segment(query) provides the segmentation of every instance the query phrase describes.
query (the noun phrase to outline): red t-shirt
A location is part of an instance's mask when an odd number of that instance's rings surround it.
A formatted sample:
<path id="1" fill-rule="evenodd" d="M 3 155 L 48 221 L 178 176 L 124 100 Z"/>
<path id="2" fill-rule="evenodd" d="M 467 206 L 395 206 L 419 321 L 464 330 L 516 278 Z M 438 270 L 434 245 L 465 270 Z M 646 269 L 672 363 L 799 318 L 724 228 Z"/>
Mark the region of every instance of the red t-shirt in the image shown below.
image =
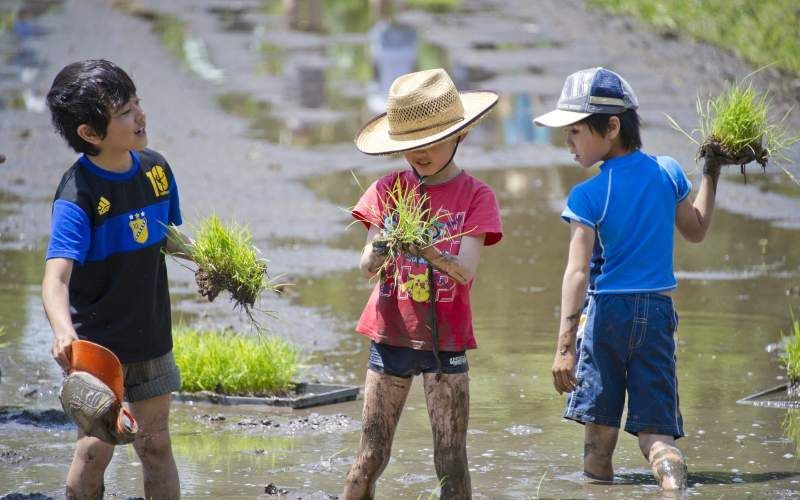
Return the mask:
<path id="1" fill-rule="evenodd" d="M 400 255 L 393 264 L 398 273 L 390 266 L 385 280 L 377 283 L 360 317 L 356 330 L 376 342 L 422 350 L 432 350 L 432 334 L 429 322 L 429 290 L 426 260 L 409 255 Z M 437 228 L 445 233 L 436 239 L 446 238 L 435 246 L 441 251 L 455 256 L 459 252 L 461 237 L 447 238 L 462 233 L 474 237 L 484 236 L 484 244 L 489 247 L 502 239 L 502 229 L 498 205 L 494 193 L 486 184 L 463 171 L 443 184 L 425 186 L 425 191 L 430 198 L 431 214 L 439 214 Z M 434 269 L 436 287 L 436 306 L 440 351 L 460 351 L 477 347 L 473 332 L 470 301 L 470 291 L 473 280 L 461 285 L 444 273 Z M 384 208 L 383 204 L 398 175 L 405 185 L 415 187 L 419 184 L 413 173 L 408 170 L 383 176 L 368 188 L 352 211 L 353 217 L 363 222 L 368 229 L 373 224 L 383 228 Z"/>

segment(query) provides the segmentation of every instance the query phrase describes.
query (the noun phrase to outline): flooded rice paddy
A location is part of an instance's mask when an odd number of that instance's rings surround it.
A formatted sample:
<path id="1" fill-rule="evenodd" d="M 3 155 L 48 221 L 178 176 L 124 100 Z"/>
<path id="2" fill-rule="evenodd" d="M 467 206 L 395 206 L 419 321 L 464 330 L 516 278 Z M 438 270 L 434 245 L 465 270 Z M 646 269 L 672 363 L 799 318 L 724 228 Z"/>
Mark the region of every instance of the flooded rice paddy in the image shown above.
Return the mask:
<path id="1" fill-rule="evenodd" d="M 259 220 L 247 221 L 260 243 L 282 255 L 314 248 L 313 258 L 333 262 L 324 271 L 291 272 L 294 287 L 284 300 L 323 319 L 329 342 L 306 341 L 305 378 L 362 384 L 368 353 L 366 340 L 351 331 L 372 286 L 354 269 L 365 231 L 349 222 L 346 210 L 361 193 L 350 169 L 365 187 L 386 168 L 403 168 L 401 159 L 373 160 L 352 155 L 350 142 L 361 121 L 375 113 L 391 79 L 375 61 L 375 51 L 396 62 L 392 68 L 447 67 L 461 88 L 500 88 L 504 94 L 498 107 L 471 136 L 458 161 L 497 192 L 505 229 L 503 242 L 484 251 L 472 295 L 478 349 L 470 352 L 471 410 L 468 452 L 475 498 L 662 498 L 632 436 L 621 436 L 615 462 L 617 479 L 614 485 L 587 484 L 581 479 L 582 427 L 559 418 L 564 401 L 552 388 L 550 375 L 568 231 L 557 215 L 571 186 L 592 174 L 570 165 L 559 135 L 532 127 L 529 119 L 553 99 L 565 71 L 532 59 L 511 69 L 502 59 L 540 54 L 545 61 L 571 54 L 571 42 L 542 31 L 526 38 L 514 38 L 513 30 L 490 41 L 473 33 L 455 40 L 430 29 L 439 14 L 399 10 L 396 23 L 377 21 L 364 2 L 300 1 L 297 13 L 282 11 L 281 2 L 240 2 L 233 9 L 217 2 L 131 2 L 125 9 L 113 11 L 98 3 L 109 20 L 135 18 L 170 51 L 163 56 L 212 87 L 208 94 L 219 119 L 239 120 L 248 143 L 271 148 L 260 170 L 291 178 L 291 184 L 333 212 L 323 241 L 266 231 Z M 784 381 L 776 352 L 766 348 L 788 332 L 791 311 L 800 312 L 800 257 L 796 219 L 800 189 L 775 172 L 749 174 L 747 185 L 729 175 L 719 190 L 737 189 L 758 201 L 770 195 L 789 208 L 780 218 L 730 201 L 720 203 L 710 235 L 701 246 L 677 240 L 675 267 L 680 283 L 674 297 L 680 317 L 678 357 L 680 395 L 687 437 L 679 441 L 691 469 L 686 498 L 800 498 L 798 447 L 782 429 L 786 411 L 737 405 L 736 400 Z M 359 444 L 361 400 L 304 411 L 175 403 L 171 421 L 173 445 L 185 497 L 255 498 L 285 491 L 288 498 L 328 498 L 337 494 Z M 39 298 L 45 235 L 23 237 L 13 230 L 0 235 L 0 495 L 37 493 L 60 498 L 76 432 L 58 413 L 57 388 L 61 374 L 49 354 L 51 334 Z M 436 489 L 430 432 L 423 394 L 416 381 L 395 437 L 392 459 L 378 486 L 378 498 L 428 498 Z M 141 468 L 132 447 L 119 447 L 105 477 L 107 492 L 122 498 L 141 495 Z M 176 321 L 195 322 L 204 306 L 172 267 Z M 11 219 L 31 209 L 22 187 L 0 197 L 0 219 Z M 4 85 L 0 108 L 24 112 L 26 85 Z M 502 25 L 513 22 L 487 2 L 465 2 L 468 13 Z M 206 186 L 185 171 L 182 195 L 189 192 L 188 205 L 203 205 Z M 645 142 L 672 144 L 662 127 L 645 129 Z M 283 200 L 282 217 L 291 224 L 300 210 L 297 200 Z M 246 194 L 266 204 L 277 179 Z M 4 47 L 24 47 L 24 36 L 3 33 Z M 288 164 L 300 153 L 315 155 L 296 172 Z M 533 92 L 529 79 L 552 81 L 549 91 Z M 70 19 L 72 2 L 47 15 Z M 693 180 L 697 179 L 687 152 L 682 159 Z"/>

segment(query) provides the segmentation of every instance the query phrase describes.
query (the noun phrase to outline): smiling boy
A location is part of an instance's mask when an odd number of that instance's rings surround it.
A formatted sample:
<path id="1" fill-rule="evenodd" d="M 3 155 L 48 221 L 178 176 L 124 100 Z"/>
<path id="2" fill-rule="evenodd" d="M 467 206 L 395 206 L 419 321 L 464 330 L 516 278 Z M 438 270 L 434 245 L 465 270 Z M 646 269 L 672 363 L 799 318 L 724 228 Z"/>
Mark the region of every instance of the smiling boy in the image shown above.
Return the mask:
<path id="1" fill-rule="evenodd" d="M 79 338 L 105 346 L 123 363 L 125 398 L 140 428 L 133 445 L 142 463 L 145 498 L 174 499 L 180 496 L 177 468 L 172 455 L 168 424 L 171 392 L 180 388 L 180 375 L 172 355 L 171 314 L 164 252 L 178 251 L 166 237 L 168 225 L 181 225 L 177 185 L 167 161 L 159 154 L 147 149 L 146 118 L 133 82 L 123 70 L 107 60 L 86 60 L 65 66 L 55 78 L 47 97 L 54 127 L 80 156 L 61 178 L 52 207 L 52 232 L 47 252 L 42 291 L 43 303 L 54 334 L 51 353 L 65 373 L 70 369 L 71 344 Z M 103 498 L 103 475 L 113 455 L 114 445 L 79 431 L 75 453 L 66 481 L 66 498 Z"/>
<path id="2" fill-rule="evenodd" d="M 603 68 L 591 68 L 576 72 L 566 79 L 556 110 L 534 119 L 537 125 L 564 128 L 569 149 L 581 167 L 588 168 L 599 163 L 599 173 L 571 189 L 562 217 L 571 227 L 568 261 L 562 284 L 561 317 L 557 348 L 552 370 L 554 386 L 559 393 L 569 393 L 564 417 L 585 424 L 584 471 L 589 478 L 608 481 L 613 480 L 612 456 L 616 445 L 627 391 L 628 412 L 625 430 L 638 437 L 639 445 L 662 489 L 678 489 L 686 486 L 686 463 L 674 440 L 684 435 L 678 397 L 675 338 L 678 321 L 671 295 L 677 284 L 673 271 L 674 228 L 689 242 L 702 242 L 711 224 L 720 165 L 707 160 L 701 185 L 693 203 L 688 199 L 692 186 L 677 161 L 667 156 L 652 156 L 642 153 L 639 126 L 638 101 L 630 85 L 618 74 Z"/>

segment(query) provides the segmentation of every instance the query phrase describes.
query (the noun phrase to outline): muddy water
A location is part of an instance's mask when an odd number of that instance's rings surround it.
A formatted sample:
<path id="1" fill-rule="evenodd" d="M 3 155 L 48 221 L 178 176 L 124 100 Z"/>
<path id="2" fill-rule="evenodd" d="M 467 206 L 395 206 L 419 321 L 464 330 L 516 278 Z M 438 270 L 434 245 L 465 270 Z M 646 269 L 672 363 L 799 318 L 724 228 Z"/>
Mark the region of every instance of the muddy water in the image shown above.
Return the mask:
<path id="1" fill-rule="evenodd" d="M 535 157 L 521 165 L 518 159 L 470 171 L 494 187 L 502 208 L 506 234 L 501 244 L 485 250 L 473 294 L 479 349 L 470 353 L 472 404 L 468 454 L 476 498 L 660 498 L 633 438 L 622 435 L 616 459 L 618 485 L 585 485 L 580 479 L 582 428 L 559 418 L 564 400 L 553 392 L 549 377 L 568 231 L 557 215 L 570 187 L 592 173 L 554 162 L 544 169 Z M 791 292 L 800 281 L 798 232 L 729 211 L 717 211 L 713 231 L 702 246 L 677 243 L 676 269 L 681 283 L 675 297 L 680 317 L 678 362 L 686 438 L 679 441 L 691 468 L 689 498 L 799 498 L 800 480 L 794 444 L 782 436 L 783 411 L 735 405 L 736 399 L 782 382 L 776 355 L 764 349 L 789 327 L 790 308 L 800 311 L 800 298 Z M 348 165 L 339 155 L 363 119 L 377 112 L 382 91 L 379 71 L 369 57 L 373 23 L 364 2 L 301 2 L 298 15 L 286 15 L 279 2 L 245 2 L 228 10 L 210 2 L 195 2 L 192 8 L 158 13 L 159 2 L 142 2 L 146 8 L 133 17 L 155 20 L 153 30 L 178 61 L 189 62 L 188 70 L 217 85 L 213 97 L 221 110 L 249 125 L 248 137 L 282 149 L 273 160 L 280 163 L 287 151 L 317 151 L 316 162 Z M 186 497 L 254 498 L 270 483 L 290 492 L 289 498 L 323 498 L 337 493 L 358 445 L 361 401 L 308 411 L 296 411 L 176 404 L 171 421 L 174 449 Z M 74 429 L 47 411 L 59 407 L 55 395 L 60 373 L 48 355 L 50 332 L 40 306 L 41 241 L 28 250 L 12 232 L 0 235 L 0 370 L 0 492 L 41 493 L 59 497 L 73 447 Z M 445 66 L 463 88 L 481 88 L 488 81 L 509 86 L 495 112 L 473 133 L 458 159 L 466 164 L 480 155 L 561 144 L 561 136 L 530 126 L 530 118 L 554 97 L 520 91 L 515 79 L 552 77 L 558 87 L 562 72 L 525 63 L 508 71 L 493 63 L 526 50 L 567 50 L 570 44 L 544 37 L 540 42 L 457 40 L 452 53 L 434 33 L 415 33 L 399 27 L 382 31 L 388 53 L 420 67 Z M 351 330 L 371 287 L 352 269 L 365 232 L 342 216 L 329 248 L 352 251 L 353 261 L 333 272 L 293 276 L 292 302 L 324 316 L 342 338 L 333 350 L 320 351 L 308 346 L 307 377 L 332 369 L 334 381 L 362 383 L 368 344 Z M 427 498 L 436 486 L 430 433 L 421 388 L 415 383 L 397 433 L 392 460 L 379 485 L 379 498 Z M 302 185 L 331 206 L 348 207 L 358 198 L 359 189 L 345 167 L 333 174 L 318 168 Z M 122 497 L 141 495 L 141 467 L 131 447 L 119 448 L 106 476 L 107 491 Z M 753 173 L 743 190 L 796 200 L 800 189 L 786 183 L 784 178 Z M 19 198 L 0 195 L 0 219 L 26 209 Z M 277 88 L 276 95 L 259 95 L 241 82 L 247 77 Z M 364 186 L 378 174 L 370 169 L 379 162 L 366 159 L 356 171 Z M 399 20 L 431 25 L 430 14 L 404 11 Z M 500 23 L 509 20 L 476 2 L 474 11 Z M 280 248 L 304 248 L 303 240 L 281 241 L 277 238 L 268 242 Z M 236 78 L 241 68 L 225 66 L 242 59 L 251 72 Z M 478 51 L 481 57 L 460 58 L 465 44 Z M 252 36 L 248 43 L 225 44 L 226 37 Z M 4 107 L 17 108 L 13 87 Z M 179 312 L 187 297 L 174 296 Z M 647 143 L 658 142 L 657 129 Z"/>

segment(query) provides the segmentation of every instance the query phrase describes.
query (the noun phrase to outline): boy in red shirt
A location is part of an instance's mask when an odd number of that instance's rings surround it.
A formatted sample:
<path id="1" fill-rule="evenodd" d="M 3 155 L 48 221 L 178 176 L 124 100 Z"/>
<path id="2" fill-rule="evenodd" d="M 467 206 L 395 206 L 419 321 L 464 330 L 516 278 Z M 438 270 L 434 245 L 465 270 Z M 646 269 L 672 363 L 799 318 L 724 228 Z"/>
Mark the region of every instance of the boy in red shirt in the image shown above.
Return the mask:
<path id="1" fill-rule="evenodd" d="M 346 478 L 343 499 L 374 498 L 376 481 L 388 463 L 394 433 L 414 376 L 422 372 L 427 405 L 433 433 L 435 469 L 442 484 L 440 498 L 472 498 L 466 451 L 466 437 L 469 409 L 469 383 L 466 350 L 476 348 L 472 326 L 469 293 L 475 275 L 482 247 L 495 244 L 503 237 L 497 200 L 489 187 L 459 168 L 452 159 L 467 133 L 497 103 L 497 93 L 485 91 L 459 93 L 445 70 L 435 69 L 404 75 L 396 79 L 389 91 L 387 112 L 369 121 L 356 136 L 356 145 L 361 152 L 373 155 L 402 153 L 412 169 L 384 176 L 369 187 L 351 213 L 369 229 L 359 266 L 365 277 L 372 278 L 385 263 L 389 265 L 378 280 L 359 320 L 357 331 L 371 339 L 371 352 L 366 379 L 360 451 Z M 388 263 L 385 247 L 375 240 L 393 217 L 384 204 L 397 181 L 408 189 L 419 189 L 429 197 L 431 217 L 435 218 L 435 245 L 425 248 L 410 248 Z"/>

